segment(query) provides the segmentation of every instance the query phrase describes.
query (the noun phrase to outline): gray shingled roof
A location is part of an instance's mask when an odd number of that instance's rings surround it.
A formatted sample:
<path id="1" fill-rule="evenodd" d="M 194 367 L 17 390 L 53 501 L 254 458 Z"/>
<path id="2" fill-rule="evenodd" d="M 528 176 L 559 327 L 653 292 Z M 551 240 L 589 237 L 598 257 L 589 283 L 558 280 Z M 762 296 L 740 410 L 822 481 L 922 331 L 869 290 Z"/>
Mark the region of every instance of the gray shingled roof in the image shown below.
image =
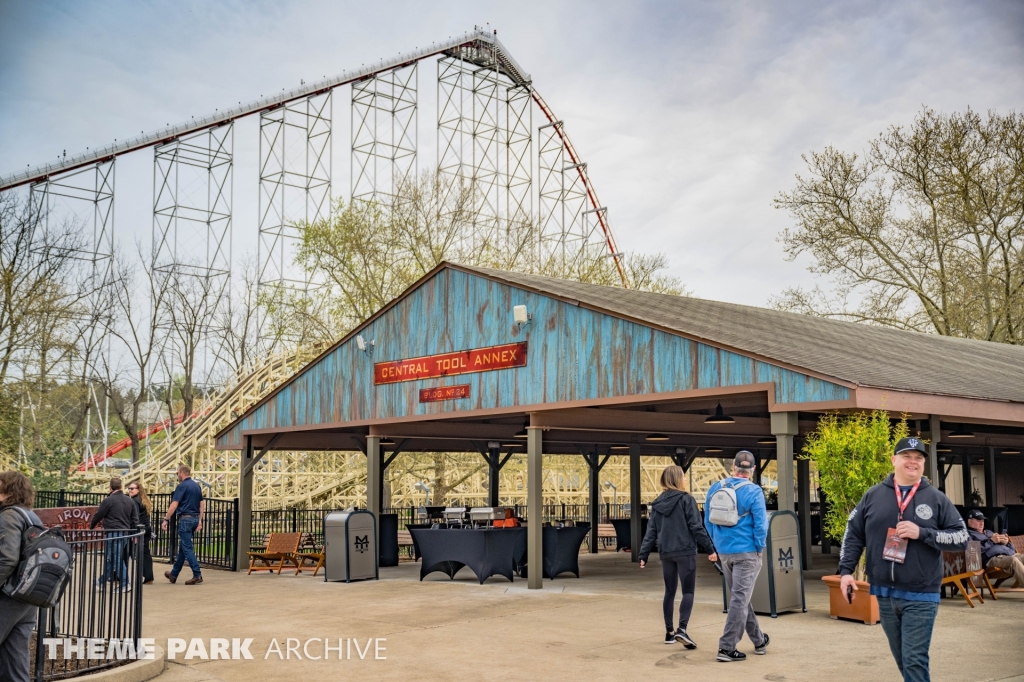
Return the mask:
<path id="1" fill-rule="evenodd" d="M 690 336 L 860 385 L 942 395 L 1024 402 L 1024 347 L 911 332 L 716 301 L 622 289 L 480 267 L 454 266 L 513 285 L 566 298 L 617 315 L 657 325 Z"/>

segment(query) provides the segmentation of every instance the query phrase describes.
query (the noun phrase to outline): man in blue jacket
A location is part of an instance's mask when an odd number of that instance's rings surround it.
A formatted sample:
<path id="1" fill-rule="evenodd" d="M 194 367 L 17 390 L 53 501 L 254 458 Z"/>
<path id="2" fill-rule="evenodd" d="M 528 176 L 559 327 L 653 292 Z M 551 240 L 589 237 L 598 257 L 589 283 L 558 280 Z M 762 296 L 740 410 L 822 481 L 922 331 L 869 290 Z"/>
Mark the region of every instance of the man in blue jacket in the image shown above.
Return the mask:
<path id="1" fill-rule="evenodd" d="M 712 485 L 708 492 L 704 509 L 705 523 L 718 554 L 708 557 L 713 561 L 720 559 L 726 583 L 731 593 L 727 618 L 723 634 L 720 639 L 717 660 L 721 662 L 745 661 L 746 655 L 736 649 L 745 629 L 754 646 L 755 654 L 766 654 L 769 637 L 760 630 L 759 623 L 750 602 L 767 537 L 767 516 L 764 495 L 761 488 L 749 480 L 756 465 L 753 454 L 745 450 L 737 453 L 734 460 L 733 476 Z M 713 511 L 717 515 L 724 510 L 731 512 L 731 518 L 716 517 L 717 523 L 712 519 Z M 735 500 L 735 508 L 729 509 L 733 496 Z M 714 497 L 720 490 L 722 495 Z M 722 488 L 732 490 L 731 494 Z"/>
<path id="2" fill-rule="evenodd" d="M 923 441 L 917 438 L 904 438 L 897 443 L 892 461 L 895 472 L 865 493 L 849 517 L 840 554 L 841 593 L 848 598 L 857 587 L 853 574 L 863 552 L 866 559 L 866 569 L 871 594 L 877 597 L 881 622 L 895 660 L 905 682 L 928 682 L 930 641 L 939 603 L 942 577 L 942 552 L 963 550 L 967 546 L 968 532 L 958 512 L 946 496 L 923 478 L 927 452 Z"/>

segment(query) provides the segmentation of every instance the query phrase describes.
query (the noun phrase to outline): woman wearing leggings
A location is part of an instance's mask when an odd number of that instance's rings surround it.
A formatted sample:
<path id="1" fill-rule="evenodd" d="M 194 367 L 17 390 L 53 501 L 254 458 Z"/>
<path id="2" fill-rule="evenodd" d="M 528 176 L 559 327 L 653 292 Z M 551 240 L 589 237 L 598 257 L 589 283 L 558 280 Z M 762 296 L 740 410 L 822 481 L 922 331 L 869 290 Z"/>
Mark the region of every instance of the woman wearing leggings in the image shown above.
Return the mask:
<path id="1" fill-rule="evenodd" d="M 665 468 L 661 475 L 660 484 L 663 491 L 650 506 L 651 512 L 647 531 L 639 552 L 640 567 L 644 569 L 650 553 L 657 543 L 665 584 L 663 607 L 666 629 L 665 644 L 680 642 L 688 649 L 696 649 L 696 644 L 688 635 L 686 631 L 694 600 L 697 547 L 710 556 L 715 551 L 711 540 L 703 525 L 702 518 L 694 498 L 685 491 L 684 473 L 681 467 L 673 465 Z M 679 610 L 679 628 L 673 628 L 674 602 L 678 582 L 682 585 L 682 599 Z"/>

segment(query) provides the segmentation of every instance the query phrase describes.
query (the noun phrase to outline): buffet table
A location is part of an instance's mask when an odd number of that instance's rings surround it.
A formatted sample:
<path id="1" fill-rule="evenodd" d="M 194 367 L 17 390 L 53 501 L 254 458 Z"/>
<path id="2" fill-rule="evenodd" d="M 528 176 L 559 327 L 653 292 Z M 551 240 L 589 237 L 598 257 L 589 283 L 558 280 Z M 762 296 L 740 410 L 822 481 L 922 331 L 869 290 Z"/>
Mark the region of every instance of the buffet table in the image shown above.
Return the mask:
<path id="1" fill-rule="evenodd" d="M 553 579 L 561 573 L 571 572 L 579 579 L 579 565 L 578 560 L 580 548 L 590 529 L 590 524 L 581 524 L 570 527 L 543 527 L 543 577 Z M 523 564 L 519 572 L 522 577 L 526 577 L 528 569 L 526 565 L 529 556 L 524 554 Z"/>
<path id="2" fill-rule="evenodd" d="M 526 529 L 521 527 L 509 528 L 467 528 L 433 529 L 410 528 L 410 533 L 422 557 L 421 562 L 420 580 L 430 573 L 440 571 L 453 578 L 462 567 L 467 566 L 472 570 L 481 584 L 492 575 L 502 575 L 512 581 L 514 572 L 525 551 L 526 543 Z"/>

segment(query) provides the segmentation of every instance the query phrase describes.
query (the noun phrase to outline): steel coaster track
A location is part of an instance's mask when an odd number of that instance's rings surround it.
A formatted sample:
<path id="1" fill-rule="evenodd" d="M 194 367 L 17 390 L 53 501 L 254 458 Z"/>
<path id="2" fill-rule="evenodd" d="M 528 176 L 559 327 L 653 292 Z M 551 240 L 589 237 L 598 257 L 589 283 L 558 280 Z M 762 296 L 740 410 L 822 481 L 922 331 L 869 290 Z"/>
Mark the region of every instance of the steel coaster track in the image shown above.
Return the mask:
<path id="1" fill-rule="evenodd" d="M 335 88 L 371 78 L 378 74 L 407 66 L 432 56 L 448 54 L 470 60 L 474 50 L 492 51 L 498 68 L 517 85 L 528 88 L 533 99 L 551 124 L 559 122 L 551 108 L 532 86 L 532 79 L 518 64 L 494 33 L 480 28 L 432 46 L 340 74 L 219 112 L 112 144 L 97 150 L 93 150 L 0 177 L 0 192 L 37 182 L 97 163 L 102 163 L 131 152 L 167 143 L 189 134 L 226 125 L 240 118 L 285 106 L 289 103 L 325 93 Z M 576 167 L 590 203 L 590 210 L 596 213 L 608 249 L 624 285 L 627 283 L 616 244 L 603 207 L 600 203 L 586 169 L 563 127 L 559 125 L 555 127 L 565 150 Z"/>

